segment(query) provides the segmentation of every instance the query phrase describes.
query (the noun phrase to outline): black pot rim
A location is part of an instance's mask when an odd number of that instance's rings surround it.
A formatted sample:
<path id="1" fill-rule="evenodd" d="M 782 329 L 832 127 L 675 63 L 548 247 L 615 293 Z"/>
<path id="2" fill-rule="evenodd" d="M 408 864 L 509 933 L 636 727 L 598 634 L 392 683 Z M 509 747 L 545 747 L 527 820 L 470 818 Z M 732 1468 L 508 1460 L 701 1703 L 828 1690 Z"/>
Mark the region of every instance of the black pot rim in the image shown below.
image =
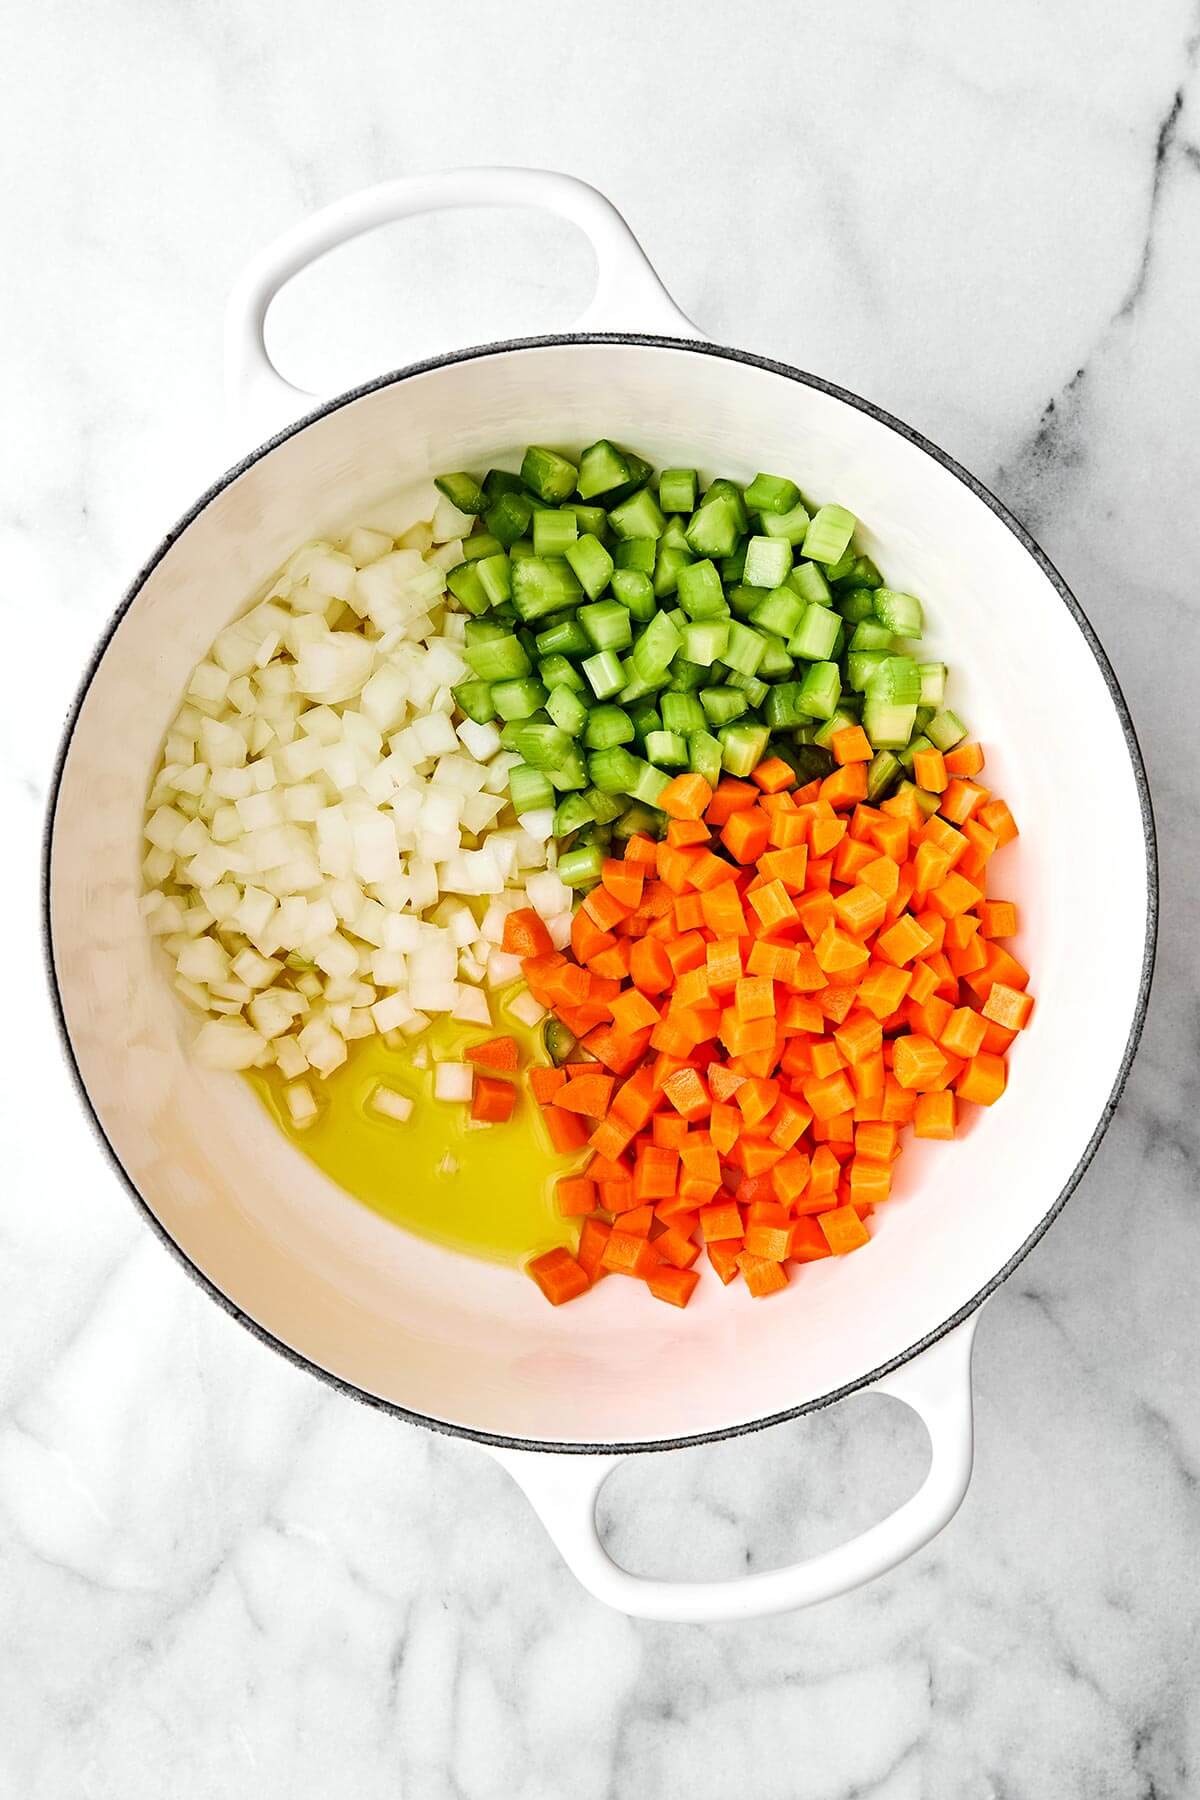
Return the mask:
<path id="1" fill-rule="evenodd" d="M 855 393 L 795 367 L 741 349 L 656 334 L 587 332 L 540 335 L 468 347 L 404 366 L 341 393 L 261 444 L 214 482 L 166 534 L 133 581 L 110 620 L 86 668 L 66 721 L 53 769 L 43 837 L 41 887 L 44 962 L 60 1040 L 76 1090 L 104 1152 L 142 1217 L 191 1278 L 259 1341 L 341 1393 L 388 1414 L 441 1433 L 500 1448 L 582 1455 L 628 1455 L 684 1448 L 731 1439 L 817 1411 L 866 1388 L 919 1355 L 970 1317 L 1016 1268 L 1058 1216 L 1092 1160 L 1120 1099 L 1142 1034 L 1153 976 L 1159 904 L 1155 822 L 1143 757 L 1123 691 L 1088 617 L 1056 568 L 1025 528 L 986 486 L 921 433 Z M 446 366 L 512 352 L 605 344 L 643 346 L 741 363 L 806 386 L 853 407 L 904 438 L 950 473 L 1000 520 L 1041 570 L 1076 624 L 1104 679 L 1124 736 L 1138 794 L 1146 854 L 1146 932 L 1138 994 L 1124 1050 L 1109 1096 L 1068 1180 L 1036 1226 L 1005 1265 L 961 1307 L 901 1353 L 841 1387 L 790 1408 L 716 1430 L 644 1442 L 565 1443 L 487 1432 L 407 1408 L 359 1387 L 318 1364 L 251 1318 L 202 1271 L 157 1217 L 119 1159 L 83 1081 L 67 1027 L 55 963 L 51 921 L 50 871 L 58 796 L 75 726 L 97 669 L 121 621 L 162 559 L 207 506 L 239 477 L 278 446 L 322 418 L 375 391 Z"/>

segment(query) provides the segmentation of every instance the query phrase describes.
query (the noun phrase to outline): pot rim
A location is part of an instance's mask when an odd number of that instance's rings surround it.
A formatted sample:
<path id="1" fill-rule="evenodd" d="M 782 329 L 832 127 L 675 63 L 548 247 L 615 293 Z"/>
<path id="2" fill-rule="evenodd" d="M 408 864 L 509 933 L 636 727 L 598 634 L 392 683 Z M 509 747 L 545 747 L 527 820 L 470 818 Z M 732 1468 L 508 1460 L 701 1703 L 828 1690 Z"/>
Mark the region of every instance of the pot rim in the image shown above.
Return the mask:
<path id="1" fill-rule="evenodd" d="M 1122 688 L 1087 615 L 1053 563 L 1021 523 L 981 481 L 920 432 L 856 393 L 791 365 L 738 348 L 655 333 L 579 332 L 536 335 L 466 347 L 402 366 L 338 394 L 255 447 L 214 482 L 164 535 L 125 593 L 88 661 L 66 720 L 55 759 L 45 815 L 40 875 L 44 965 L 60 1042 L 74 1086 L 107 1159 L 150 1228 L 196 1284 L 262 1343 L 336 1390 L 370 1407 L 443 1434 L 501 1448 L 580 1455 L 629 1455 L 685 1448 L 732 1439 L 815 1412 L 861 1391 L 921 1354 L 974 1314 L 1019 1265 L 1059 1215 L 1095 1155 L 1123 1092 L 1144 1028 L 1154 968 L 1159 908 L 1156 828 L 1144 760 Z M 198 1266 L 158 1218 L 122 1164 L 83 1081 L 66 1022 L 54 954 L 51 912 L 51 862 L 58 799 L 75 726 L 96 672 L 124 616 L 173 545 L 216 497 L 272 450 L 317 421 L 371 393 L 443 367 L 506 353 L 597 344 L 631 345 L 714 357 L 760 369 L 839 400 L 898 434 L 956 478 L 1010 531 L 1047 579 L 1076 624 L 1101 673 L 1120 724 L 1137 789 L 1146 858 L 1146 929 L 1138 991 L 1127 1038 L 1113 1085 L 1090 1136 L 1063 1188 L 1007 1263 L 951 1315 L 904 1350 L 871 1371 L 808 1401 L 720 1429 L 649 1441 L 580 1443 L 520 1437 L 485 1431 L 410 1409 L 366 1390 L 323 1367 L 248 1315 Z"/>

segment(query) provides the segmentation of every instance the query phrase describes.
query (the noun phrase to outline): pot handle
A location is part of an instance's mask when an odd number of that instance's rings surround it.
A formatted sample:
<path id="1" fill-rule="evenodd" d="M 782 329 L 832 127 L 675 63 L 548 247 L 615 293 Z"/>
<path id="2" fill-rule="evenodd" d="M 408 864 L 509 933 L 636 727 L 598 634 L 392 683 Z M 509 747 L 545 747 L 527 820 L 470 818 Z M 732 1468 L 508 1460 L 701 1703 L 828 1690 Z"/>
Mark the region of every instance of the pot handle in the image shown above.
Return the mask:
<path id="1" fill-rule="evenodd" d="M 524 1491 L 571 1571 L 595 1598 L 630 1616 L 669 1622 L 722 1622 L 762 1617 L 813 1605 L 846 1593 L 898 1565 L 930 1541 L 949 1521 L 965 1497 L 973 1462 L 971 1355 L 978 1311 L 933 1346 L 868 1388 L 901 1400 L 920 1415 L 931 1442 L 931 1464 L 919 1491 L 888 1517 L 836 1548 L 789 1567 L 728 1580 L 675 1582 L 636 1576 L 614 1564 L 601 1543 L 594 1519 L 600 1488 L 624 1457 L 532 1452 L 487 1446 Z"/>
<path id="2" fill-rule="evenodd" d="M 408 217 L 463 207 L 502 206 L 541 208 L 569 220 L 589 238 L 597 263 L 596 291 L 574 329 L 585 332 L 640 331 L 693 339 L 700 335 L 671 299 L 622 215 L 604 195 L 576 177 L 553 171 L 514 167 L 477 167 L 403 177 L 355 192 L 317 211 L 266 246 L 243 270 L 230 294 L 225 323 L 226 400 L 231 429 L 238 433 L 240 448 L 274 434 L 319 404 L 319 397 L 292 386 L 275 369 L 265 346 L 264 327 L 269 306 L 280 288 L 303 268 L 335 247 L 377 227 Z"/>

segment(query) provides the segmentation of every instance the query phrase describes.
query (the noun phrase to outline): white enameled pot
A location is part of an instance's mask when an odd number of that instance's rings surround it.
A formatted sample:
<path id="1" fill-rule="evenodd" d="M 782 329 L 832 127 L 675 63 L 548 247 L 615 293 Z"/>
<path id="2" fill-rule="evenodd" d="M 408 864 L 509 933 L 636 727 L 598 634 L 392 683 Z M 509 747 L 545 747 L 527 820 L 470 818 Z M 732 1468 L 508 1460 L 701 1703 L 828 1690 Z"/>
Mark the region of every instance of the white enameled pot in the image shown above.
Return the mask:
<path id="1" fill-rule="evenodd" d="M 51 982 L 81 1093 L 110 1155 L 149 1220 L 211 1293 L 265 1340 L 327 1379 L 404 1416 L 478 1441 L 512 1471 L 580 1580 L 599 1598 L 632 1614 L 674 1621 L 749 1617 L 820 1601 L 868 1580 L 923 1545 L 956 1511 L 972 1469 L 970 1347 L 980 1304 L 1044 1231 L 1076 1184 L 1108 1121 L 1130 1064 L 1146 1005 L 1154 937 L 1155 873 L 1150 805 L 1134 732 L 1111 670 L 1081 610 L 1039 549 L 993 498 L 933 445 L 863 401 L 803 372 L 702 341 L 668 297 L 620 216 L 596 191 L 561 174 L 496 168 L 398 180 L 335 204 L 277 242 L 245 274 L 230 306 L 228 343 L 231 401 L 256 449 L 220 479 L 163 541 L 121 606 L 87 674 L 65 737 L 47 837 L 47 915 Z M 1020 956 L 1034 971 L 1035 1019 L 1012 1053 L 1009 1092 L 951 1145 L 912 1144 L 864 1253 L 808 1267 L 767 1304 L 703 1281 L 686 1312 L 649 1303 L 640 1285 L 610 1280 L 593 1301 L 553 1311 L 519 1272 L 456 1256 L 390 1226 L 330 1183 L 279 1133 L 241 1079 L 201 1071 L 188 1059 L 189 1024 L 138 915 L 142 819 L 148 779 L 193 663 L 299 541 L 347 527 L 369 503 L 445 468 L 484 467 L 535 440 L 577 449 L 600 435 L 631 442 L 655 462 L 748 478 L 759 468 L 793 473 L 809 496 L 850 505 L 892 585 L 921 595 L 933 627 L 930 648 L 953 662 L 956 704 L 988 746 L 988 781 L 1011 802 L 1023 836 L 1004 856 L 1003 890 L 1021 906 Z M 544 207 L 571 220 L 591 238 L 599 270 L 595 297 L 574 333 L 466 349 L 392 373 L 321 406 L 282 381 L 265 354 L 262 329 L 271 298 L 290 276 L 337 243 L 404 215 L 476 205 Z M 931 1467 L 919 1492 L 883 1523 L 814 1560 L 741 1580 L 676 1584 L 634 1577 L 608 1559 L 593 1523 L 597 1491 L 620 1456 L 726 1437 L 805 1412 L 869 1385 L 915 1407 L 931 1437 Z"/>

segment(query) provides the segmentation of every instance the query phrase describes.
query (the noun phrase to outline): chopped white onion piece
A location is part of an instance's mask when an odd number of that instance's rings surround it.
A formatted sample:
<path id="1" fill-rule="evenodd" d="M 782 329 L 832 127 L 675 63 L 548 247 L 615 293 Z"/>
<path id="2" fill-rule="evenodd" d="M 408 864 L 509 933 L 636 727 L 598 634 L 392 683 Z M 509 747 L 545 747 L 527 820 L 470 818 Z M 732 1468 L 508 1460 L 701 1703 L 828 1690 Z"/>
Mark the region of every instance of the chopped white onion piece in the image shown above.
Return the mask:
<path id="1" fill-rule="evenodd" d="M 371 1110 L 386 1118 L 402 1123 L 406 1122 L 411 1116 L 415 1105 L 411 1098 L 389 1087 L 383 1083 L 377 1083 L 371 1091 L 368 1101 Z"/>
<path id="2" fill-rule="evenodd" d="M 505 1002 L 506 1009 L 513 1019 L 529 1028 L 536 1027 L 546 1016 L 546 1010 L 527 989 L 522 989 Z"/>
<path id="3" fill-rule="evenodd" d="M 451 1062 L 441 1062 L 436 1065 L 434 1073 L 434 1095 L 436 1099 L 445 1101 L 468 1102 L 473 1097 L 474 1073 L 470 1064 Z"/>

